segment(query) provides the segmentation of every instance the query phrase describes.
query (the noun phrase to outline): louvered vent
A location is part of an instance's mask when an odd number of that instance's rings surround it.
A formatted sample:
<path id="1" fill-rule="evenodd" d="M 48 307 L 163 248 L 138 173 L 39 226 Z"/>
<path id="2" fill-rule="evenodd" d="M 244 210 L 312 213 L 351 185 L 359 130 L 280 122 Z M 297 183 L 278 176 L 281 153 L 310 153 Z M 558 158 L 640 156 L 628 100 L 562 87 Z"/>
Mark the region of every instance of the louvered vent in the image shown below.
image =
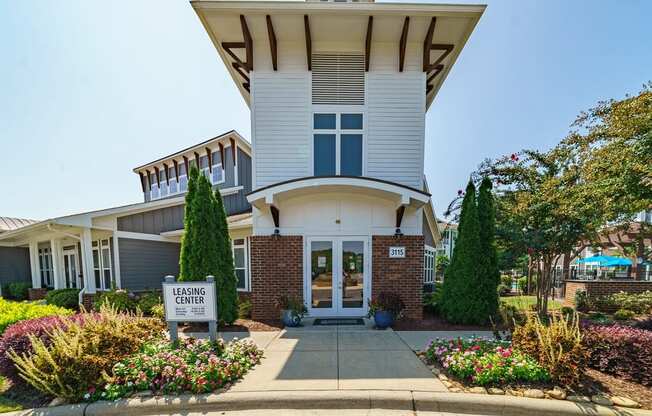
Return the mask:
<path id="1" fill-rule="evenodd" d="M 312 104 L 331 104 L 364 105 L 365 80 L 365 64 L 364 55 L 360 54 L 312 54 Z"/>

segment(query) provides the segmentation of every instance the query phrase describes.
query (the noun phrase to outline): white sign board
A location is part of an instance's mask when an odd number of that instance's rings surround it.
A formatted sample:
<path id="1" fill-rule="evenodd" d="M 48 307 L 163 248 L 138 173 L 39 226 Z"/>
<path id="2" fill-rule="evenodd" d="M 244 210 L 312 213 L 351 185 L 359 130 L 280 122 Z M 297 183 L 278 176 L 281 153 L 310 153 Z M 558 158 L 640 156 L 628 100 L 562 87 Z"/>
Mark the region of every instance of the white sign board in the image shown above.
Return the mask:
<path id="1" fill-rule="evenodd" d="M 405 247 L 393 246 L 395 247 L 389 247 L 389 258 L 405 258 L 406 254 Z"/>
<path id="2" fill-rule="evenodd" d="M 172 322 L 197 321 L 215 321 L 217 318 L 217 307 L 215 293 L 215 282 L 175 282 L 173 283 L 163 283 L 163 290 L 165 309 L 165 315 L 166 321 Z"/>

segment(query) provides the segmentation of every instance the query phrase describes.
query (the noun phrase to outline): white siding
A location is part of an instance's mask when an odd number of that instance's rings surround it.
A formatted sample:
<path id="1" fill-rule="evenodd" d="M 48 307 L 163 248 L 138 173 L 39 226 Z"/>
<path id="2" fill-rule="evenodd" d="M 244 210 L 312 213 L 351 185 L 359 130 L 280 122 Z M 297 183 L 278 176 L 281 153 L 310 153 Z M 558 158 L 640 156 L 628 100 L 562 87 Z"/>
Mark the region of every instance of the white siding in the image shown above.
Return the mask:
<path id="1" fill-rule="evenodd" d="M 254 48 L 256 70 L 250 73 L 252 83 L 251 98 L 252 120 L 252 140 L 254 156 L 253 171 L 254 180 L 253 187 L 255 189 L 286 180 L 310 175 L 310 122 L 311 118 L 310 99 L 310 74 L 306 68 L 305 44 L 300 42 L 295 44 L 284 43 L 279 49 L 279 71 L 272 70 L 268 43 L 261 44 Z"/>
<path id="2" fill-rule="evenodd" d="M 420 49 L 413 44 L 408 44 L 404 72 L 399 73 L 396 46 L 389 44 L 378 44 L 371 50 L 377 52 L 371 63 L 371 70 L 367 76 L 367 176 L 395 182 L 420 189 L 422 184 L 424 152 L 425 107 L 425 75 L 419 68 L 420 60 L 418 53 Z"/>
<path id="3" fill-rule="evenodd" d="M 425 75 L 420 69 L 420 45 L 408 44 L 404 73 L 398 73 L 398 45 L 381 43 L 373 45 L 372 52 L 371 71 L 366 74 L 366 90 L 365 105 L 362 109 L 366 114 L 366 124 L 365 175 L 421 189 L 423 162 L 425 115 Z M 311 133 L 312 111 L 319 106 L 312 107 L 310 74 L 307 70 L 305 60 L 305 44 L 292 44 L 279 49 L 279 71 L 275 72 L 270 69 L 268 47 L 255 48 L 256 70 L 251 73 L 252 93 L 251 97 L 254 162 L 254 189 L 286 180 L 308 176 L 312 174 Z M 336 106 L 345 112 L 349 106 Z"/>

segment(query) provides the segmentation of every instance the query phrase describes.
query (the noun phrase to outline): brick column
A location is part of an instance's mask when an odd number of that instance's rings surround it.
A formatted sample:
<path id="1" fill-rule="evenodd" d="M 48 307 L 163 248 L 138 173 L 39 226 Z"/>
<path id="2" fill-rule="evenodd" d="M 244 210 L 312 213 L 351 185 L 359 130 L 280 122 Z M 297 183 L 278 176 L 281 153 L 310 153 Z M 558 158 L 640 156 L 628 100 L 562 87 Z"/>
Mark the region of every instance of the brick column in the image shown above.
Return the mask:
<path id="1" fill-rule="evenodd" d="M 372 297 L 376 297 L 382 292 L 393 292 L 399 294 L 406 306 L 404 317 L 408 319 L 423 319 L 422 299 L 424 256 L 424 236 L 372 236 Z M 405 247 L 406 253 L 406 258 L 389 258 L 389 250 L 390 246 L 398 246 Z"/>
<path id="2" fill-rule="evenodd" d="M 251 257 L 251 287 L 252 319 L 280 319 L 279 311 L 274 305 L 277 298 L 282 295 L 295 296 L 303 300 L 303 241 L 302 236 L 253 236 L 250 241 Z"/>
<path id="3" fill-rule="evenodd" d="M 48 291 L 48 289 L 44 288 L 29 288 L 28 291 L 28 300 L 32 301 L 36 300 L 40 300 L 45 298 Z"/>

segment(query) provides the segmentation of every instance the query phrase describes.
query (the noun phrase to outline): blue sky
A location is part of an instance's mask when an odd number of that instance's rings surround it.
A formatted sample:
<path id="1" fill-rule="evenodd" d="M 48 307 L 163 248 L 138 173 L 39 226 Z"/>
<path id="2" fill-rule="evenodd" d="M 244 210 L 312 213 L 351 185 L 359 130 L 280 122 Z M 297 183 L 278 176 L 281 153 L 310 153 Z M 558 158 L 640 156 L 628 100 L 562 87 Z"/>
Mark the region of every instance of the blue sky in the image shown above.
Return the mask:
<path id="1" fill-rule="evenodd" d="M 231 129 L 250 135 L 249 111 L 226 72 L 189 3 L 184 0 L 117 1 L 25 0 L 0 2 L 0 150 L 2 157 L 0 215 L 40 219 L 141 201 L 142 196 L 138 180 L 131 168 Z M 652 79 L 652 1 L 639 0 L 585 1 L 511 1 L 492 1 L 427 115 L 425 166 L 437 211 L 441 213 L 481 160 L 525 148 L 548 148 L 564 137 L 576 115 L 600 100 L 637 92 L 644 82 Z"/>

